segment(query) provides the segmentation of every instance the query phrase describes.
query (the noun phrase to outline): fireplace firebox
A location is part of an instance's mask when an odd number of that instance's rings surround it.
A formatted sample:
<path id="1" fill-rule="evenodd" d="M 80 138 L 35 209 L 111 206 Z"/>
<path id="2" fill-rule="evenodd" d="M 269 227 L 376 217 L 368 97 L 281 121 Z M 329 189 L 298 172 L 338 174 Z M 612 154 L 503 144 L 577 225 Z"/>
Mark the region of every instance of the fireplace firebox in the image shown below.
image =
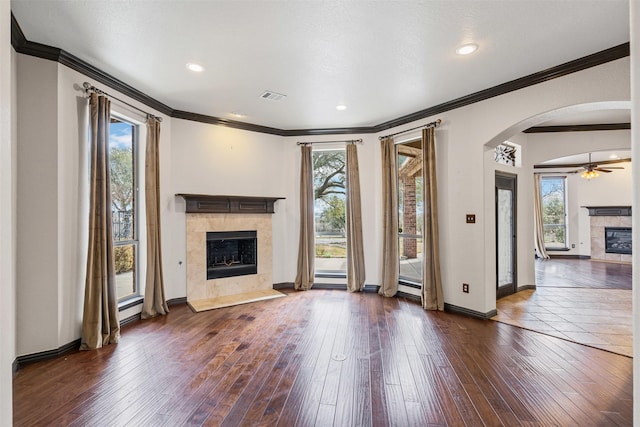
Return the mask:
<path id="1" fill-rule="evenodd" d="M 605 227 L 605 253 L 632 254 L 632 233 L 630 227 Z"/>
<path id="2" fill-rule="evenodd" d="M 224 232 L 206 232 L 207 280 L 212 279 L 246 275 L 257 274 L 257 231 L 226 231 Z"/>

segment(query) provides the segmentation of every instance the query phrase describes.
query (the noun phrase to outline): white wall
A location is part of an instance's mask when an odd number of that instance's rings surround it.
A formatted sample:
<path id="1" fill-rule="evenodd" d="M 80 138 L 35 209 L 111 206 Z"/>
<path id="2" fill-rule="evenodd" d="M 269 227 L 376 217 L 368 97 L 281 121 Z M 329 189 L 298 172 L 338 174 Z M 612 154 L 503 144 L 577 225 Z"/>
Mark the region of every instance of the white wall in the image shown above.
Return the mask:
<path id="1" fill-rule="evenodd" d="M 17 179 L 17 348 L 18 356 L 58 347 L 58 285 L 58 190 L 57 185 L 58 159 L 57 63 L 23 55 L 18 55 L 17 118 L 18 122 Z"/>
<path id="2" fill-rule="evenodd" d="M 5 22 L 0 27 L 0 425 L 7 426 L 12 425 L 12 365 L 16 355 L 15 344 L 15 232 L 15 113 L 15 54 L 10 43 L 10 3 L 3 0 L 0 4 L 0 21 Z"/>

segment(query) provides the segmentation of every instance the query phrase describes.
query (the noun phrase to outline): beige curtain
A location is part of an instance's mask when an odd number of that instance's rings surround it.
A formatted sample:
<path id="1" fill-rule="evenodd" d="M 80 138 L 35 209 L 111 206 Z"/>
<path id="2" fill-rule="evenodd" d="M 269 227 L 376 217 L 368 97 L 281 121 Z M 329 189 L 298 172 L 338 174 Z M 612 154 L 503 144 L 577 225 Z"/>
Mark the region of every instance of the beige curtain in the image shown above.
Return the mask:
<path id="1" fill-rule="evenodd" d="M 145 160 L 145 190 L 146 212 L 147 242 L 147 263 L 145 293 L 141 316 L 144 319 L 167 314 L 169 310 L 165 299 L 162 263 L 161 238 L 160 195 L 159 162 L 159 151 L 160 121 L 149 114 L 147 121 L 147 134 Z"/>
<path id="2" fill-rule="evenodd" d="M 546 250 L 544 242 L 544 229 L 542 213 L 541 179 L 541 175 L 535 173 L 534 178 L 534 249 L 539 258 L 549 259 L 550 257 Z"/>
<path id="3" fill-rule="evenodd" d="M 399 271 L 398 234 L 398 209 L 397 176 L 397 162 L 394 142 L 391 137 L 382 138 L 381 145 L 382 177 L 382 196 L 383 218 L 382 230 L 383 234 L 382 244 L 381 275 L 381 286 L 379 290 L 379 294 L 387 297 L 393 297 L 398 291 Z"/>
<path id="4" fill-rule="evenodd" d="M 364 290 L 365 274 L 362 227 L 360 187 L 357 147 L 355 144 L 348 144 L 346 148 L 347 177 L 346 182 L 346 216 L 347 258 L 347 289 L 352 292 Z"/>
<path id="5" fill-rule="evenodd" d="M 89 238 L 82 329 L 81 350 L 97 349 L 104 345 L 118 342 L 120 331 L 118 315 L 112 234 L 112 213 L 110 183 L 109 154 L 110 101 L 106 97 L 91 93 L 90 98 L 90 139 L 91 143 L 90 170 L 90 191 Z"/>
<path id="6" fill-rule="evenodd" d="M 438 222 L 438 213 L 435 141 L 435 131 L 433 127 L 423 128 L 422 139 L 423 170 L 422 168 L 423 182 L 424 220 L 423 227 L 423 283 L 421 293 L 422 307 L 427 310 L 436 310 L 443 311 L 444 304 L 440 266 Z"/>
<path id="7" fill-rule="evenodd" d="M 294 287 L 297 290 L 309 290 L 313 286 L 314 274 L 314 252 L 315 248 L 314 229 L 314 200 L 313 181 L 312 150 L 311 146 L 305 145 L 301 145 L 301 152 L 300 196 L 300 228 L 297 271 Z"/>

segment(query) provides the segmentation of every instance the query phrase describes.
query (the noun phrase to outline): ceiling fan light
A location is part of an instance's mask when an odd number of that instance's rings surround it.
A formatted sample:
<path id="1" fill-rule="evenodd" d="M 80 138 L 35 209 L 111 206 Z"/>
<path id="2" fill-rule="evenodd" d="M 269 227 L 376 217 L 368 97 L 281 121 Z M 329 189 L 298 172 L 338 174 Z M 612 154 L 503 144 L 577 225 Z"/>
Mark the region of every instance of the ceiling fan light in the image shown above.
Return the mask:
<path id="1" fill-rule="evenodd" d="M 597 171 L 593 170 L 587 170 L 581 174 L 581 177 L 585 179 L 590 180 L 599 176 L 599 174 Z"/>

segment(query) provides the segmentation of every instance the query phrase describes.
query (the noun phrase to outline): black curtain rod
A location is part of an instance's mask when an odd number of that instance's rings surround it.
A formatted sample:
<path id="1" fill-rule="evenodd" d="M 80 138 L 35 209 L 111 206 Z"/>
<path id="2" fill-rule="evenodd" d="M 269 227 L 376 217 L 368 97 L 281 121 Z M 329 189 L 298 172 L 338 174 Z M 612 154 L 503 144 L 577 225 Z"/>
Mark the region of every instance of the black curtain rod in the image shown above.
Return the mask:
<path id="1" fill-rule="evenodd" d="M 132 108 L 145 114 L 146 115 L 154 118 L 161 122 L 162 122 L 162 117 L 156 116 L 138 107 L 118 98 L 99 89 L 87 82 L 84 82 L 83 85 L 85 92 L 94 92 L 100 95 L 104 95 L 110 98 L 112 98 Z"/>
<path id="2" fill-rule="evenodd" d="M 362 144 L 364 140 L 360 139 L 356 139 L 354 140 L 343 140 L 325 141 L 307 142 L 303 142 L 299 141 L 298 140 L 297 145 L 311 145 L 315 144 L 332 143 L 345 143 L 358 144 Z"/>
<path id="3" fill-rule="evenodd" d="M 394 133 L 382 136 L 379 137 L 379 140 L 390 137 L 398 135 L 418 129 L 432 127 L 436 127 L 440 125 L 441 123 L 441 119 L 437 119 L 437 120 L 424 125 L 419 126 L 409 129 Z"/>

